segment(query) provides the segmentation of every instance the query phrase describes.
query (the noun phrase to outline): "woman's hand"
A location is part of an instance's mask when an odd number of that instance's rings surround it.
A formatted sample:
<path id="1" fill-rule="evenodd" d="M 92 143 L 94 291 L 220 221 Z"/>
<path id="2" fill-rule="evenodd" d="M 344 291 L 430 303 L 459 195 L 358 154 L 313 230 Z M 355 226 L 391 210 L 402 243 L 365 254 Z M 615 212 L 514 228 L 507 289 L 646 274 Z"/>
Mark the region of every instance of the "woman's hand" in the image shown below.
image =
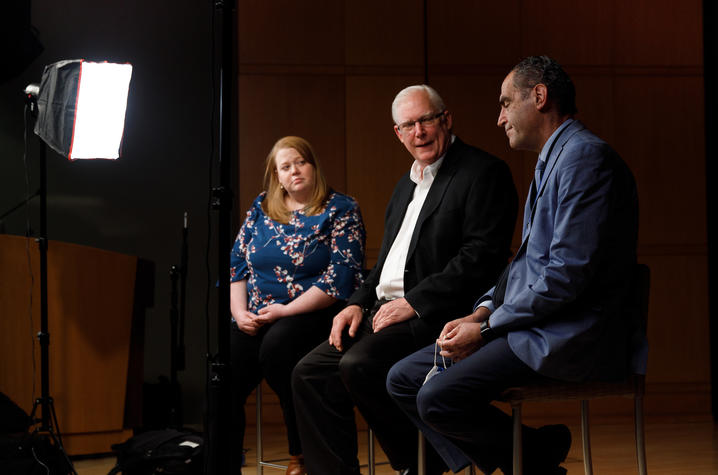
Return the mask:
<path id="1" fill-rule="evenodd" d="M 267 324 L 272 322 L 280 318 L 286 317 L 291 315 L 287 305 L 278 303 L 274 303 L 276 304 L 271 304 L 264 307 L 259 310 L 257 320 L 262 324 Z"/>
<path id="2" fill-rule="evenodd" d="M 234 319 L 239 329 L 245 333 L 254 336 L 263 324 L 264 323 L 260 322 L 257 315 L 253 313 L 246 310 L 241 310 L 234 313 Z"/>

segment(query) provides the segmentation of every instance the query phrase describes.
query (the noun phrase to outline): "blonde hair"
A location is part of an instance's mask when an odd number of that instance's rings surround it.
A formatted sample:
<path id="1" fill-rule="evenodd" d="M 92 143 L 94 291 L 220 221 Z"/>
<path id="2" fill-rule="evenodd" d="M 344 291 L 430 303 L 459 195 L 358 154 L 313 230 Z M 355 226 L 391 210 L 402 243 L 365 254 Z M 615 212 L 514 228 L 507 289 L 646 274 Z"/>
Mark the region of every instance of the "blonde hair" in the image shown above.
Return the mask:
<path id="1" fill-rule="evenodd" d="M 288 223 L 292 212 L 285 206 L 285 197 L 287 193 L 280 185 L 277 175 L 276 156 L 280 149 L 294 149 L 303 158 L 314 167 L 314 189 L 309 203 L 304 210 L 305 214 L 309 216 L 319 214 L 328 195 L 328 186 L 320 165 L 309 142 L 299 136 L 286 136 L 278 140 L 273 146 L 266 159 L 264 178 L 264 186 L 267 194 L 263 202 L 263 208 L 265 212 L 271 219 L 284 224 Z"/>

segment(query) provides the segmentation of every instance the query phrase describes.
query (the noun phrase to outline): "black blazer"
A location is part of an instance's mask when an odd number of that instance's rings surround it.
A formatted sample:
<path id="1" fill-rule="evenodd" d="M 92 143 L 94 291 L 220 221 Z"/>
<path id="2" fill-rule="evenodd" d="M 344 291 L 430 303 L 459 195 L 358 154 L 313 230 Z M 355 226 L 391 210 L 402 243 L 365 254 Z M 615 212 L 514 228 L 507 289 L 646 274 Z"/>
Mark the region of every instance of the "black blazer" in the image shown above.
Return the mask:
<path id="1" fill-rule="evenodd" d="M 456 138 L 448 150 L 421 210 L 412 236 L 405 269 L 404 285 L 405 297 L 416 311 L 420 319 L 440 328 L 446 321 L 469 314 L 476 299 L 493 286 L 497 277 L 505 265 L 510 254 L 510 245 L 517 214 L 517 195 L 510 171 L 505 162 Z M 384 235 L 377 263 L 361 286 L 347 302 L 369 309 L 377 299 L 375 288 L 378 283 L 385 260 L 400 227 L 415 187 L 407 172 L 398 182 L 386 210 Z"/>

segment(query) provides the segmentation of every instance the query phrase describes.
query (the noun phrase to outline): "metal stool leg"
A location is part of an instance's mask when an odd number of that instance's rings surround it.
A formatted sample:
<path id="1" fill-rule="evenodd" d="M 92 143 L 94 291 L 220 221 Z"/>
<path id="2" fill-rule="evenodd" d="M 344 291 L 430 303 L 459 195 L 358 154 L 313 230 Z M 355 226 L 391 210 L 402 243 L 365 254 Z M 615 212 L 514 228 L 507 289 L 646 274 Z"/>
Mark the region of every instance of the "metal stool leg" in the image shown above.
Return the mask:
<path id="1" fill-rule="evenodd" d="M 417 431 L 418 433 L 418 449 L 417 454 L 418 452 L 417 469 L 418 475 L 425 475 L 426 473 L 425 451 L 426 449 L 425 447 L 426 441 L 421 431 Z"/>
<path id="2" fill-rule="evenodd" d="M 285 465 L 277 464 L 270 462 L 263 461 L 263 445 L 262 440 L 263 436 L 262 431 L 262 398 L 261 381 L 256 390 L 256 403 L 257 407 L 256 412 L 257 455 L 256 457 L 257 475 L 263 475 L 264 471 L 263 470 L 265 466 L 281 470 L 284 470 L 288 467 Z"/>
<path id="3" fill-rule="evenodd" d="M 636 448 L 637 456 L 638 470 L 640 475 L 647 475 L 645 440 L 644 415 L 643 402 L 643 397 L 638 395 L 634 399 L 634 410 L 635 432 Z"/>
<path id="4" fill-rule="evenodd" d="M 584 470 L 586 475 L 593 475 L 592 466 L 592 461 L 590 437 L 589 410 L 589 404 L 588 400 L 581 400 L 581 416 L 582 438 L 583 446 Z"/>
<path id="5" fill-rule="evenodd" d="M 262 433 L 262 398 L 261 381 L 256 390 L 256 425 L 257 449 L 256 453 L 257 475 L 263 475 L 263 466 L 262 462 L 263 456 Z"/>
<path id="6" fill-rule="evenodd" d="M 368 431 L 368 471 L 369 475 L 375 475 L 375 450 L 374 437 L 372 429 L 369 426 Z"/>
<path id="7" fill-rule="evenodd" d="M 512 405 L 513 433 L 513 475 L 522 475 L 522 411 L 521 404 Z"/>

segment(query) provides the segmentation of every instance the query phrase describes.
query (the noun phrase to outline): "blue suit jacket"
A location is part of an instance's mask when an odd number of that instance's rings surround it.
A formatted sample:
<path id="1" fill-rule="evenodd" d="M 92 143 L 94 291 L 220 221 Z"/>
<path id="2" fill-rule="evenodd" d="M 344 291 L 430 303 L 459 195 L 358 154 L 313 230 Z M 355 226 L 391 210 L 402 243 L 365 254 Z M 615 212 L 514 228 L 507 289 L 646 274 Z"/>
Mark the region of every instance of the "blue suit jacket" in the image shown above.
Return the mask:
<path id="1" fill-rule="evenodd" d="M 634 268 L 638 221 L 638 204 L 635 183 L 631 172 L 613 149 L 575 120 L 558 137 L 547 160 L 537 199 L 533 205 L 527 200 L 524 216 L 522 244 L 510 266 L 504 301 L 490 316 L 489 325 L 497 332 L 507 334 L 509 345 L 519 358 L 539 373 L 562 380 L 611 379 L 625 375 L 629 358 L 629 338 L 635 327 L 622 308 Z M 484 297 L 491 297 L 493 289 Z"/>

